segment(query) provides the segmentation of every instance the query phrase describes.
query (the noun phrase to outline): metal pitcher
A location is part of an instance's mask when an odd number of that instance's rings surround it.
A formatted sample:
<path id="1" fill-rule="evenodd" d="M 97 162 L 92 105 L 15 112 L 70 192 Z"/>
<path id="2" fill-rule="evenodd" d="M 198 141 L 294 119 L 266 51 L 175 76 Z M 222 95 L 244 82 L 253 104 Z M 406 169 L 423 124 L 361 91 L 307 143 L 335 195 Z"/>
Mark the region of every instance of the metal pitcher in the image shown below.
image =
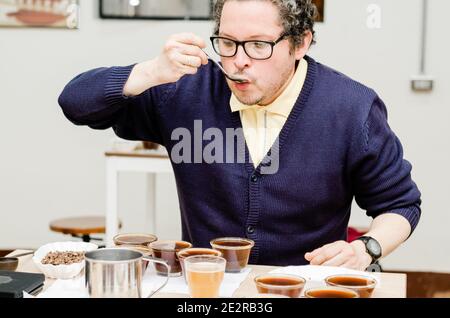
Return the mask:
<path id="1" fill-rule="evenodd" d="M 166 261 L 161 259 L 145 256 L 141 253 L 130 249 L 109 248 L 92 251 L 87 253 L 86 252 L 85 257 L 86 264 L 85 269 L 85 283 L 90 297 L 97 298 L 142 298 L 141 284 L 143 273 L 143 261 L 155 262 L 163 265 L 167 267 L 168 272 L 170 272 L 170 267 Z M 160 290 L 167 284 L 169 277 L 167 277 L 165 281 L 161 286 L 151 293 L 150 297 Z"/>

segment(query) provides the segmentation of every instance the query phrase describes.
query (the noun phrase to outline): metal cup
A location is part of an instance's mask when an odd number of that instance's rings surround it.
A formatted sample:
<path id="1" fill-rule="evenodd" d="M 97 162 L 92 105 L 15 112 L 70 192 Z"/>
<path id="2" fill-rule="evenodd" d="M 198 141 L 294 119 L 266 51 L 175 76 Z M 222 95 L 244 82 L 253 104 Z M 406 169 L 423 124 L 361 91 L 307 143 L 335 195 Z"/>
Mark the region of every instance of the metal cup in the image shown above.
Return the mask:
<path id="1" fill-rule="evenodd" d="M 161 259 L 145 256 L 141 253 L 130 249 L 111 248 L 101 249 L 89 252 L 85 254 L 85 259 L 86 263 L 85 270 L 85 283 L 91 298 L 142 298 L 141 284 L 143 273 L 143 260 L 158 263 L 167 267 L 169 273 L 170 267 L 166 261 Z M 167 283 L 169 278 L 167 277 L 164 283 L 157 289 L 151 293 L 150 297 L 163 288 Z"/>

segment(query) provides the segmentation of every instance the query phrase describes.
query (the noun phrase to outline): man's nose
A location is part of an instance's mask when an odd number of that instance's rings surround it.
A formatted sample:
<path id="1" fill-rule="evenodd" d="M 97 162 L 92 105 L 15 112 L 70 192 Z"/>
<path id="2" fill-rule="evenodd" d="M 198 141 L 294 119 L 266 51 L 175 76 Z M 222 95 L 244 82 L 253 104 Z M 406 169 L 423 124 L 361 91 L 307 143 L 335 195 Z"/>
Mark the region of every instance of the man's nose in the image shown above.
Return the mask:
<path id="1" fill-rule="evenodd" d="M 234 61 L 233 61 L 235 66 L 238 70 L 242 70 L 250 66 L 251 62 L 251 58 L 246 54 L 244 49 L 243 46 L 238 46 L 237 52 L 235 56 L 234 57 Z"/>

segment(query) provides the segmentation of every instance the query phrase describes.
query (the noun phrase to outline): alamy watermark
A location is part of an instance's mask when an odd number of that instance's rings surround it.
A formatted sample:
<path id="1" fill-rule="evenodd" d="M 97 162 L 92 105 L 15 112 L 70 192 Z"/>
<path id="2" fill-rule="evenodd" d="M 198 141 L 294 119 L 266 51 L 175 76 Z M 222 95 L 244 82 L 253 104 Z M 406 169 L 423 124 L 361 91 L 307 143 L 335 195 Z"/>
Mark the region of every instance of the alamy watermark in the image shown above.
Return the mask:
<path id="1" fill-rule="evenodd" d="M 243 128 L 226 128 L 225 130 L 213 127 L 210 127 L 204 130 L 202 120 L 195 120 L 194 125 L 193 132 L 187 128 L 181 127 L 174 129 L 171 135 L 171 140 L 176 142 L 173 146 L 170 153 L 171 159 L 174 164 L 190 163 L 199 164 L 232 164 L 236 163 L 243 164 L 247 162 L 246 157 L 246 145 L 245 138 L 250 138 L 257 139 L 257 136 L 266 136 L 274 132 L 266 128 L 246 129 L 245 134 Z M 275 174 L 279 168 L 279 140 L 277 137 L 267 153 L 262 153 L 260 157 L 263 158 L 259 165 L 261 174 Z M 259 147 L 260 151 L 265 152 L 265 147 Z M 250 162 L 250 155 L 247 157 Z"/>

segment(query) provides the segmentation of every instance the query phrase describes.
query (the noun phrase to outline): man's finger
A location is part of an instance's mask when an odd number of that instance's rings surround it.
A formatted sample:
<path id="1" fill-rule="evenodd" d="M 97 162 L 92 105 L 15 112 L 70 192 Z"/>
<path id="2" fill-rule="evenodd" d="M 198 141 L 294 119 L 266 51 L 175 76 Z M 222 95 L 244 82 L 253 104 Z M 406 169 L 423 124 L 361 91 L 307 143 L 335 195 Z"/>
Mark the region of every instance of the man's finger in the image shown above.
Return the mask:
<path id="1" fill-rule="evenodd" d="M 204 40 L 200 37 L 192 33 L 181 33 L 173 35 L 172 39 L 174 40 L 185 44 L 198 46 L 200 48 L 205 48 L 206 44 Z"/>
<path id="2" fill-rule="evenodd" d="M 305 254 L 305 259 L 309 261 L 310 261 L 316 257 L 320 254 L 324 253 L 326 254 L 326 258 L 331 258 L 338 254 L 335 250 L 339 251 L 343 249 L 347 244 L 345 241 L 335 241 L 337 242 L 330 243 L 323 246 L 311 252 Z"/>
<path id="3" fill-rule="evenodd" d="M 202 62 L 200 58 L 197 56 L 188 55 L 184 55 L 183 59 L 182 64 L 187 66 L 189 67 L 193 67 L 197 68 L 201 66 Z"/>
<path id="4" fill-rule="evenodd" d="M 344 264 L 348 261 L 348 256 L 347 256 L 343 253 L 339 253 L 339 254 L 332 258 L 326 261 L 321 264 L 323 266 L 336 266 L 336 267 L 340 266 Z"/>
<path id="5" fill-rule="evenodd" d="M 208 59 L 206 54 L 200 48 L 200 47 L 192 45 L 187 45 L 181 44 L 180 51 L 182 54 L 187 55 L 195 56 L 200 58 L 201 60 L 201 64 L 206 64 L 208 63 Z"/>
<path id="6" fill-rule="evenodd" d="M 201 60 L 199 57 L 190 55 L 185 55 L 180 53 L 180 52 L 177 52 L 173 53 L 173 60 L 178 66 L 183 67 L 193 67 L 198 68 L 201 64 Z"/>
<path id="7" fill-rule="evenodd" d="M 322 249 L 323 248 L 318 248 L 311 252 L 305 254 L 305 258 L 309 261 L 310 261 L 315 257 L 321 253 Z"/>
<path id="8" fill-rule="evenodd" d="M 311 265 L 321 265 L 325 262 L 331 259 L 337 255 L 341 252 L 341 249 L 339 245 L 334 245 L 326 248 L 322 248 L 322 250 L 319 254 L 314 257 L 310 260 Z"/>

